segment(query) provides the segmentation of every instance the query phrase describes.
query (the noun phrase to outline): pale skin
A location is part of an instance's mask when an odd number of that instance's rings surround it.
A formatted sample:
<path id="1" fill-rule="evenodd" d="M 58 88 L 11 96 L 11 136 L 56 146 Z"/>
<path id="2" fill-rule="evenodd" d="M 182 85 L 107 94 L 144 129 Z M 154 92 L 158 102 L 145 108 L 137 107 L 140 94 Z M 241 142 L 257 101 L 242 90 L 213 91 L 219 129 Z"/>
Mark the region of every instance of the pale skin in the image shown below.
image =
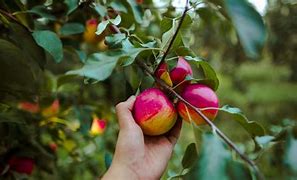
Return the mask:
<path id="1" fill-rule="evenodd" d="M 132 112 L 133 105 L 135 100 L 135 96 L 131 96 L 127 101 L 119 103 L 116 107 L 116 111 L 118 119 L 120 129 L 117 142 L 114 157 L 111 166 L 105 174 L 102 179 L 105 180 L 111 180 L 124 179 L 135 180 L 140 179 L 149 180 L 160 179 L 165 170 L 170 159 L 175 145 L 179 136 L 182 122 L 178 120 L 174 127 L 170 131 L 164 135 L 158 136 L 145 136 L 142 131 L 140 127 L 135 122 L 133 118 Z"/>

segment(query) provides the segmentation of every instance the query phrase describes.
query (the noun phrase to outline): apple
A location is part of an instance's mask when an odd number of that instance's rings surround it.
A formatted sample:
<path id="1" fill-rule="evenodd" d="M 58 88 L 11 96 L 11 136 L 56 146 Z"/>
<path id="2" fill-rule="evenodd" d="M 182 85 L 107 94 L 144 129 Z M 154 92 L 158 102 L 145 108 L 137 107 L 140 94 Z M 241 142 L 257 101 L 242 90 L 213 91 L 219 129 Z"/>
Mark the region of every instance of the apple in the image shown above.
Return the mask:
<path id="1" fill-rule="evenodd" d="M 106 120 L 102 119 L 97 118 L 99 117 L 94 117 L 93 120 L 90 131 L 91 136 L 92 135 L 98 135 L 103 134 L 106 128 Z"/>
<path id="2" fill-rule="evenodd" d="M 40 109 L 39 104 L 35 103 L 28 102 L 24 101 L 25 102 L 21 102 L 18 104 L 18 108 L 28 112 L 35 113 L 39 112 Z"/>
<path id="3" fill-rule="evenodd" d="M 54 100 L 52 104 L 48 107 L 42 110 L 42 112 L 41 112 L 44 117 L 49 117 L 57 115 L 59 111 L 60 107 L 60 103 L 58 99 Z"/>
<path id="4" fill-rule="evenodd" d="M 169 72 L 167 63 L 165 62 L 161 63 L 155 72 L 155 76 L 162 80 L 168 85 L 172 87 L 174 85 L 178 85 L 176 91 L 181 92 L 184 87 L 188 84 L 189 84 L 189 81 L 185 81 L 186 76 L 193 76 L 193 74 L 192 69 L 190 65 L 184 58 L 180 56 L 178 59 L 178 61 L 175 67 Z"/>
<path id="5" fill-rule="evenodd" d="M 177 65 L 170 71 L 170 77 L 174 85 L 176 85 L 180 83 L 185 80 L 186 76 L 188 75 L 193 76 L 193 74 L 192 69 L 190 65 L 184 58 L 180 56 L 178 59 Z"/>
<path id="6" fill-rule="evenodd" d="M 218 111 L 217 107 L 218 108 L 219 106 L 219 102 L 218 98 L 216 94 L 212 89 L 205 85 L 201 84 L 191 84 L 186 86 L 181 95 L 184 99 L 194 106 L 200 109 L 203 114 L 212 121 L 216 116 Z M 188 122 L 192 119 L 197 125 L 201 125 L 206 123 L 202 117 L 191 108 L 186 105 L 181 101 L 179 101 L 177 105 L 177 109 L 179 114 L 182 118 Z M 202 110 L 204 109 L 202 108 L 210 108 L 208 109 Z"/>
<path id="7" fill-rule="evenodd" d="M 173 85 L 172 81 L 171 80 L 170 75 L 168 71 L 168 67 L 167 63 L 163 62 L 165 63 L 161 63 L 158 68 L 155 72 L 155 76 L 159 78 L 160 79 L 161 79 L 168 85 L 172 87 Z"/>
<path id="8" fill-rule="evenodd" d="M 35 164 L 34 160 L 32 158 L 24 157 L 19 157 L 13 156 L 13 157 L 9 159 L 8 163 L 10 168 L 10 170 L 16 171 L 16 172 L 30 175 L 32 174 Z"/>
<path id="9" fill-rule="evenodd" d="M 86 21 L 86 23 L 85 32 L 84 30 L 83 37 L 84 41 L 91 44 L 95 44 L 103 40 L 104 40 L 105 35 L 103 34 L 105 33 L 103 33 L 99 35 L 98 36 L 95 32 L 97 31 L 97 27 L 99 23 L 97 19 L 96 18 L 92 18 Z"/>
<path id="10" fill-rule="evenodd" d="M 163 134 L 169 131 L 174 125 L 176 121 L 177 117 L 177 113 L 171 101 L 167 97 L 160 89 L 156 88 L 149 88 L 144 91 L 138 95 L 135 101 L 133 109 L 133 115 L 136 122 L 141 128 L 144 134 L 154 136 Z"/>
<path id="11" fill-rule="evenodd" d="M 49 145 L 49 147 L 52 151 L 54 154 L 57 150 L 57 146 L 58 147 L 56 143 L 54 142 L 50 142 Z"/>

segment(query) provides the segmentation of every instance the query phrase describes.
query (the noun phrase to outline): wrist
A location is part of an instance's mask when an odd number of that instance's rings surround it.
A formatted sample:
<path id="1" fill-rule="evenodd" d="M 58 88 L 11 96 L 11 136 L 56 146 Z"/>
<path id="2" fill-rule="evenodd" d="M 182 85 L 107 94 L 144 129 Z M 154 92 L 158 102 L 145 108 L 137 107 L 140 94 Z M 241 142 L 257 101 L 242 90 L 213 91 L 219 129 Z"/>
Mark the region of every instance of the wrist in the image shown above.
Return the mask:
<path id="1" fill-rule="evenodd" d="M 138 180 L 139 178 L 137 174 L 131 169 L 126 165 L 122 165 L 112 164 L 105 174 L 104 175 L 102 179 L 103 180 L 118 180 L 123 179 Z"/>

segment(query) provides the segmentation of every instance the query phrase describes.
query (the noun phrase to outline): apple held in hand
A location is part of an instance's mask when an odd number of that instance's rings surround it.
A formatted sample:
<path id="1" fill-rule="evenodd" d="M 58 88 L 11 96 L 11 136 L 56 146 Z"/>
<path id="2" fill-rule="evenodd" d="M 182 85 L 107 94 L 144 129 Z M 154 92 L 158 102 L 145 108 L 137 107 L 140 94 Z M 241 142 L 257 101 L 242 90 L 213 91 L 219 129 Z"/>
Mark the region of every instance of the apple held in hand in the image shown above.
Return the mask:
<path id="1" fill-rule="evenodd" d="M 139 95 L 137 97 L 134 104 L 133 111 L 133 115 L 136 122 L 143 130 L 144 134 L 149 135 L 160 135 L 165 133 L 169 131 L 173 127 L 175 123 L 177 118 L 177 114 L 175 109 L 172 103 L 166 96 L 162 91 L 156 88 L 149 88 L 144 91 Z"/>
<path id="2" fill-rule="evenodd" d="M 194 106 L 200 109 L 203 114 L 212 121 L 216 116 L 218 111 L 219 104 L 217 96 L 213 90 L 207 86 L 202 84 L 189 84 L 183 91 L 181 95 L 184 99 Z M 197 113 L 191 108 L 185 105 L 183 102 L 179 101 L 177 107 L 178 112 L 181 117 L 185 120 L 189 122 L 190 122 L 191 118 L 197 125 L 201 125 L 206 123 L 201 116 Z M 204 111 L 203 108 L 207 108 Z"/>

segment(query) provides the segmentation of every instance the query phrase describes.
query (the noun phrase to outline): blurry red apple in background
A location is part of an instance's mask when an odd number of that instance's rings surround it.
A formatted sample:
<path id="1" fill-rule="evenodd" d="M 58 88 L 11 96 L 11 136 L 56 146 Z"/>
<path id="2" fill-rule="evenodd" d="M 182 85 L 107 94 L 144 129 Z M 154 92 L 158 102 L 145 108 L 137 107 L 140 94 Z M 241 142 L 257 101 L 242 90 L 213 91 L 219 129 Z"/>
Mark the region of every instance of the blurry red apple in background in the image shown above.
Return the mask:
<path id="1" fill-rule="evenodd" d="M 93 135 L 98 135 L 103 134 L 106 128 L 106 120 L 102 119 L 99 119 L 99 118 L 95 116 L 93 119 L 92 126 L 91 124 L 90 134 Z"/>
<path id="2" fill-rule="evenodd" d="M 52 151 L 53 152 L 55 153 L 57 151 L 57 147 L 58 147 L 56 143 L 54 142 L 50 142 L 49 145 L 49 147 Z"/>
<path id="3" fill-rule="evenodd" d="M 184 89 L 181 95 L 184 99 L 194 106 L 200 109 L 203 114 L 211 120 L 212 120 L 216 117 L 218 110 L 219 104 L 217 96 L 213 90 L 207 86 L 202 84 L 190 84 Z M 189 122 L 190 122 L 191 118 L 197 125 L 205 124 L 206 123 L 198 113 L 197 113 L 191 108 L 185 105 L 183 102 L 179 101 L 177 107 L 178 112 L 181 117 L 185 120 Z M 214 108 L 212 109 L 202 110 L 204 109 L 202 108 Z"/>
<path id="4" fill-rule="evenodd" d="M 84 41 L 88 43 L 97 43 L 104 40 L 105 34 L 103 33 L 99 35 L 98 36 L 95 32 L 97 31 L 97 27 L 99 23 L 97 19 L 95 18 L 91 18 L 93 19 L 89 19 L 86 23 L 85 32 L 84 30 L 83 37 Z"/>
<path id="5" fill-rule="evenodd" d="M 10 170 L 15 171 L 19 173 L 21 173 L 31 175 L 33 171 L 35 163 L 33 159 L 32 158 L 24 157 L 19 157 L 13 156 L 13 157 L 9 159 L 8 163 L 10 167 Z"/>
<path id="6" fill-rule="evenodd" d="M 60 105 L 60 103 L 58 99 L 57 99 L 55 100 L 54 100 L 52 104 L 48 107 L 42 110 L 42 114 L 44 117 L 48 117 L 56 115 L 59 111 Z"/>
<path id="7" fill-rule="evenodd" d="M 39 104 L 35 103 L 27 102 L 21 102 L 18 104 L 18 108 L 23 110 L 26 111 L 33 113 L 35 113 L 39 112 L 40 109 Z"/>
<path id="8" fill-rule="evenodd" d="M 172 103 L 166 96 L 162 91 L 156 88 L 149 88 L 144 91 L 138 95 L 135 101 L 133 109 L 133 115 L 136 122 L 142 129 L 144 134 L 149 135 L 160 135 L 165 133 L 169 131 L 173 127 L 175 123 L 177 118 L 177 114 L 175 109 Z"/>

